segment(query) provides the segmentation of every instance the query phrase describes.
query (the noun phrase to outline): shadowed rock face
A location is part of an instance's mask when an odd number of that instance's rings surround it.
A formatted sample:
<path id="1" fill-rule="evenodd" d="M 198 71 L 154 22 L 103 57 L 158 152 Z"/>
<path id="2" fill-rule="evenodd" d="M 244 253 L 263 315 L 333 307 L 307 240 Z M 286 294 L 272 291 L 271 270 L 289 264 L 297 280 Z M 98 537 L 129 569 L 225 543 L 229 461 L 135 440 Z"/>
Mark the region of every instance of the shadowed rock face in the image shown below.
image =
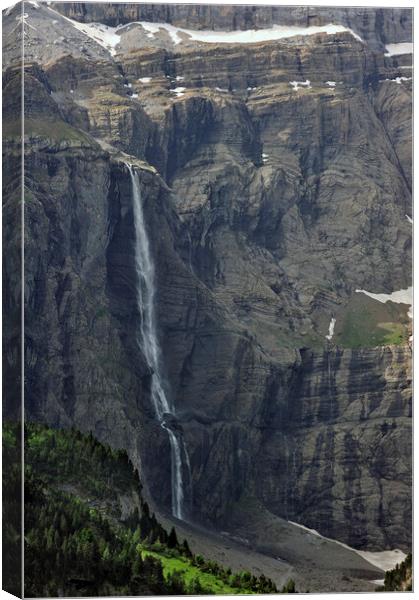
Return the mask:
<path id="1" fill-rule="evenodd" d="M 342 11 L 339 18 L 369 40 L 367 46 L 347 33 L 287 39 L 248 46 L 225 44 L 181 44 L 175 48 L 134 47 L 128 31 L 115 58 L 46 6 L 30 6 L 26 36 L 31 59 L 25 71 L 26 191 L 25 203 L 26 407 L 28 416 L 60 426 L 75 425 L 128 452 L 145 474 L 149 494 L 161 509 L 170 508 L 170 452 L 167 436 L 155 420 L 150 399 L 150 371 L 141 352 L 138 337 L 140 318 L 135 297 L 134 241 L 131 180 L 124 159 L 138 167 L 145 213 L 157 274 L 157 312 L 165 371 L 191 462 L 194 519 L 222 526 L 240 516 L 244 498 L 254 497 L 273 513 L 316 529 L 323 534 L 365 549 L 410 548 L 411 412 L 409 323 L 406 307 L 382 305 L 369 299 L 354 314 L 355 288 L 387 293 L 410 286 L 411 210 L 411 78 L 409 56 L 385 57 L 380 44 L 408 40 L 409 17 L 396 10 L 369 10 L 362 19 L 364 31 L 354 26 L 366 11 Z M 172 22 L 187 27 L 230 29 L 277 23 L 274 10 L 223 7 L 69 4 L 54 7 L 80 20 L 114 23 L 141 19 Z M 361 346 L 353 341 L 365 310 L 380 331 L 400 331 L 404 344 L 374 343 L 376 331 Z M 293 24 L 334 22 L 336 14 L 274 7 Z M 19 167 L 19 132 L 11 126 L 6 131 L 10 187 Z M 20 90 L 12 47 L 7 48 L 9 64 L 4 79 L 11 112 Z M 13 201 L 6 185 L 6 236 L 13 243 Z M 62 32 L 53 60 L 43 32 L 55 26 Z M 337 319 L 335 336 L 330 343 L 325 338 L 332 315 Z M 5 20 L 6 32 L 16 24 L 14 11 Z M 6 268 L 6 286 L 14 287 L 11 269 Z M 9 364 L 18 365 L 17 353 L 10 353 Z M 19 258 L 11 253 L 12 268 Z"/>

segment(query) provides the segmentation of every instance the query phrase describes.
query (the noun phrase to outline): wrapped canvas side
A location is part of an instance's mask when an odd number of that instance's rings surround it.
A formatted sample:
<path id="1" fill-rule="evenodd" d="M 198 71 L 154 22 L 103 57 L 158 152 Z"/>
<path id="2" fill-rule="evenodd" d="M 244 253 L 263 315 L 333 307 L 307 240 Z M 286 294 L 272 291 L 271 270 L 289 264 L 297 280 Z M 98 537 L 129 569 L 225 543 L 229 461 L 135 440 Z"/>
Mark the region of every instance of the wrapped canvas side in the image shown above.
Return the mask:
<path id="1" fill-rule="evenodd" d="M 23 597 L 22 560 L 22 521 L 23 517 L 22 446 L 22 337 L 23 247 L 22 243 L 23 201 L 22 121 L 23 45 L 23 24 L 24 20 L 23 3 L 12 8 L 16 15 L 13 26 L 3 27 L 3 217 L 2 225 L 3 257 L 3 451 L 3 589 L 18 597 Z M 11 12 L 7 8 L 4 13 Z"/>
<path id="2" fill-rule="evenodd" d="M 284 7 L 24 1 L 3 12 L 4 163 L 4 315 L 4 589 L 28 598 L 299 592 L 348 592 L 411 588 L 411 415 L 412 322 L 411 317 L 412 173 L 412 15 L 410 9 Z M 404 571 L 386 577 L 385 573 L 402 561 Z"/>

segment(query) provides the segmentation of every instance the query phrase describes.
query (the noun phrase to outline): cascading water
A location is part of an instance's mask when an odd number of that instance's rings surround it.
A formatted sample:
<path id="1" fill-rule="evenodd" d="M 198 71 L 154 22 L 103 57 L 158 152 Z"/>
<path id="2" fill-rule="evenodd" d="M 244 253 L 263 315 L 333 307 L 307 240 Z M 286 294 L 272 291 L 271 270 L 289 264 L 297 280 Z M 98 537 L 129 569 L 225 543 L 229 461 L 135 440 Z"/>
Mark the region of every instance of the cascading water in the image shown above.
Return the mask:
<path id="1" fill-rule="evenodd" d="M 141 315 L 141 321 L 139 341 L 147 363 L 152 372 L 151 383 L 151 396 L 156 416 L 160 424 L 168 433 L 171 450 L 171 471 L 172 513 L 178 519 L 185 519 L 185 492 L 189 486 L 185 485 L 185 476 L 190 479 L 189 461 L 183 438 L 179 430 L 174 431 L 175 414 L 169 402 L 161 370 L 160 346 L 158 341 L 154 303 L 155 289 L 155 274 L 144 217 L 138 173 L 133 169 L 132 165 L 127 164 L 130 173 L 132 185 L 133 211 L 135 235 L 135 260 L 136 272 L 138 277 L 137 296 L 138 307 Z"/>

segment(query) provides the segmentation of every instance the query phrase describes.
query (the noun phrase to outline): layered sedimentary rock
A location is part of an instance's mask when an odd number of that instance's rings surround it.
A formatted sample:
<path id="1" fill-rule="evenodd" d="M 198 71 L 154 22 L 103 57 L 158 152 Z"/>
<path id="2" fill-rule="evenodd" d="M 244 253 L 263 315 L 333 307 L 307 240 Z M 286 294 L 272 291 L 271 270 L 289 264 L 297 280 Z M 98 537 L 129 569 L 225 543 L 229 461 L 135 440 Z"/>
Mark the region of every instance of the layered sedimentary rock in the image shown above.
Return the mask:
<path id="1" fill-rule="evenodd" d="M 165 372 L 189 454 L 193 486 L 192 519 L 221 526 L 240 516 L 245 498 L 254 497 L 271 512 L 361 548 L 410 548 L 410 324 L 406 305 L 382 305 L 354 291 L 358 289 L 389 293 L 410 286 L 411 210 L 411 60 L 405 55 L 386 57 L 381 44 L 409 41 L 410 12 L 374 10 L 334 14 L 281 8 L 289 24 L 320 24 L 337 20 L 366 38 L 361 42 L 349 32 L 294 37 L 252 45 L 187 42 L 165 47 L 164 33 L 151 38 L 139 24 L 126 28 L 114 55 L 49 7 L 28 5 L 25 38 L 28 48 L 25 83 L 26 138 L 26 366 L 28 416 L 61 426 L 76 425 L 127 451 L 144 472 L 149 494 L 162 509 L 170 508 L 170 454 L 167 436 L 155 420 L 150 399 L 151 372 L 141 352 L 135 276 L 131 181 L 126 161 L 139 169 L 145 213 L 157 274 L 157 312 Z M 275 10 L 220 7 L 66 5 L 54 7 L 77 19 L 115 25 L 135 20 L 162 21 L 195 28 L 240 29 L 278 23 Z M 6 48 L 11 67 L 4 72 L 9 97 L 17 98 L 19 86 L 11 45 Z M 18 132 L 6 128 L 11 178 L 18 170 Z M 5 33 L 14 31 L 16 14 L 9 13 Z M 362 321 L 364 312 L 372 324 L 367 336 Z M 336 319 L 336 331 L 326 340 L 332 318 Z"/>
<path id="2" fill-rule="evenodd" d="M 409 495 L 410 469 L 402 457 L 411 454 L 411 441 L 408 433 L 411 414 L 409 365 L 410 347 L 385 348 L 381 349 L 349 350 L 337 350 L 318 353 L 306 349 L 300 352 L 301 363 L 294 366 L 288 389 L 287 400 L 279 410 L 270 407 L 269 430 L 264 440 L 264 459 L 258 466 L 264 501 L 274 513 L 287 515 L 290 520 L 304 523 L 315 529 L 320 529 L 328 537 L 341 539 L 342 531 L 349 544 L 358 547 L 368 543 L 383 548 L 396 538 L 408 545 L 409 535 L 405 524 L 409 522 L 409 512 L 404 499 Z M 268 473 L 279 473 L 284 485 L 274 483 Z M 371 522 L 379 523 L 379 527 L 374 533 L 368 528 Z M 390 490 L 399 490 L 394 496 Z"/>

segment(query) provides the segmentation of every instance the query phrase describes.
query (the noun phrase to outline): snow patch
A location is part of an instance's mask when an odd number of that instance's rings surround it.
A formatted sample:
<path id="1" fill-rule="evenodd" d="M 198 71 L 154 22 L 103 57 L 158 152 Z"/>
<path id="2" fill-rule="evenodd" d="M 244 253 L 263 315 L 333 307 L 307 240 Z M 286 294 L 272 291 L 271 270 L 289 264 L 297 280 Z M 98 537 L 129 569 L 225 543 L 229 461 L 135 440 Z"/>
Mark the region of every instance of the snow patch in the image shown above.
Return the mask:
<path id="1" fill-rule="evenodd" d="M 131 98 L 138 98 L 138 94 L 134 93 L 131 95 Z"/>
<path id="2" fill-rule="evenodd" d="M 81 23 L 60 14 L 49 6 L 48 5 L 47 9 L 58 15 L 63 19 L 72 24 L 74 28 L 75 28 L 89 37 L 108 51 L 113 57 L 116 53 L 115 47 L 120 43 L 120 35 L 116 32 L 124 26 L 110 27 L 101 23 Z"/>
<path id="3" fill-rule="evenodd" d="M 153 79 L 150 77 L 141 77 L 143 78 L 139 78 L 138 81 L 144 84 L 149 83 Z"/>
<path id="4" fill-rule="evenodd" d="M 408 287 L 408 288 L 397 291 L 390 294 L 380 293 L 372 293 L 365 290 L 359 289 L 354 290 L 357 293 L 363 293 L 371 298 L 380 302 L 385 303 L 389 301 L 396 303 L 406 304 L 410 306 L 408 313 L 409 318 L 413 317 L 412 311 L 413 297 L 413 287 Z"/>
<path id="5" fill-rule="evenodd" d="M 385 571 L 393 569 L 397 564 L 401 563 L 405 559 L 407 555 L 403 553 L 400 549 L 393 549 L 395 550 L 390 550 L 378 552 L 365 551 L 355 550 L 360 556 L 375 566 Z"/>
<path id="6" fill-rule="evenodd" d="M 170 92 L 175 94 L 178 98 L 179 97 L 183 96 L 186 89 L 185 87 L 177 87 L 175 88 L 170 90 Z"/>
<path id="7" fill-rule="evenodd" d="M 183 81 L 184 79 L 184 77 L 182 76 L 176 76 L 176 81 Z"/>
<path id="8" fill-rule="evenodd" d="M 294 91 L 297 91 L 302 88 L 301 87 L 305 86 L 308 89 L 312 88 L 311 87 L 310 80 L 305 80 L 307 81 L 300 81 L 302 82 L 294 81 L 289 82 Z"/>
<path id="9" fill-rule="evenodd" d="M 149 32 L 148 37 L 152 38 L 162 29 L 166 31 L 170 36 L 172 40 L 175 45 L 179 44 L 183 39 L 178 35 L 181 30 L 169 24 L 165 23 L 155 23 L 140 21 L 139 23 L 145 30 Z"/>
<path id="10" fill-rule="evenodd" d="M 385 48 L 386 52 L 385 55 L 386 57 L 399 55 L 404 54 L 413 54 L 413 43 L 407 42 L 402 43 L 397 43 L 387 44 Z"/>
<path id="11" fill-rule="evenodd" d="M 329 324 L 328 335 L 325 336 L 329 341 L 332 340 L 334 334 L 334 330 L 336 322 L 336 320 L 335 318 L 331 318 L 331 320 Z"/>
<path id="12" fill-rule="evenodd" d="M 295 522 L 289 521 L 287 522 L 323 539 L 337 544 L 347 549 L 356 553 L 371 564 L 385 571 L 393 569 L 396 565 L 400 563 L 406 558 L 406 554 L 399 549 L 389 550 L 379 552 L 363 551 L 353 548 L 342 542 L 321 535 L 318 531 Z"/>
<path id="13" fill-rule="evenodd" d="M 324 82 L 330 87 L 333 88 L 336 86 L 336 82 L 334 81 L 328 81 Z"/>
<path id="14" fill-rule="evenodd" d="M 270 28 L 257 30 L 217 31 L 194 30 L 181 28 L 165 23 L 141 21 L 110 27 L 100 23 L 80 23 L 72 19 L 59 15 L 70 22 L 77 29 L 94 40 L 108 50 L 113 57 L 116 53 L 115 47 L 120 43 L 121 31 L 129 25 L 140 25 L 147 33 L 147 37 L 152 38 L 162 30 L 168 33 L 174 45 L 180 44 L 186 36 L 190 40 L 211 43 L 234 43 L 245 44 L 276 40 L 297 36 L 308 36 L 323 33 L 330 35 L 347 32 L 359 41 L 363 41 L 355 32 L 344 26 L 331 23 L 320 26 L 311 26 L 307 27 L 274 25 Z M 52 12 L 57 12 L 50 8 Z"/>
<path id="15" fill-rule="evenodd" d="M 228 93 L 229 90 L 225 88 L 216 87 L 216 89 L 215 87 L 216 91 L 224 93 Z"/>
<path id="16" fill-rule="evenodd" d="M 234 31 L 200 31 L 184 29 L 180 28 L 176 30 L 185 34 L 193 40 L 209 43 L 238 43 L 245 44 L 276 40 L 296 36 L 303 36 L 314 35 L 320 33 L 324 33 L 331 35 L 338 33 L 348 32 L 352 34 L 357 40 L 362 41 L 362 39 L 350 29 L 340 25 L 331 23 L 321 26 L 311 26 L 309 27 L 274 25 L 270 28 L 254 30 Z M 171 27 L 164 24 L 164 28 Z"/>
<path id="17" fill-rule="evenodd" d="M 115 47 L 120 43 L 120 34 L 116 33 L 119 28 L 110 27 L 100 23 L 79 23 L 70 19 L 69 20 L 73 23 L 74 27 L 84 33 L 110 52 L 113 57 L 116 53 Z"/>
<path id="18" fill-rule="evenodd" d="M 408 81 L 412 80 L 412 77 L 408 77 L 400 76 L 402 77 L 397 77 L 393 79 L 383 79 L 378 81 L 381 82 L 388 81 L 392 82 L 396 82 L 397 84 L 401 84 L 403 80 L 404 81 Z"/>

